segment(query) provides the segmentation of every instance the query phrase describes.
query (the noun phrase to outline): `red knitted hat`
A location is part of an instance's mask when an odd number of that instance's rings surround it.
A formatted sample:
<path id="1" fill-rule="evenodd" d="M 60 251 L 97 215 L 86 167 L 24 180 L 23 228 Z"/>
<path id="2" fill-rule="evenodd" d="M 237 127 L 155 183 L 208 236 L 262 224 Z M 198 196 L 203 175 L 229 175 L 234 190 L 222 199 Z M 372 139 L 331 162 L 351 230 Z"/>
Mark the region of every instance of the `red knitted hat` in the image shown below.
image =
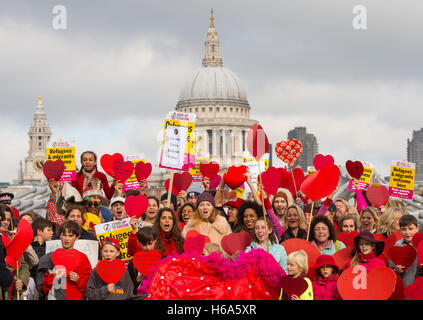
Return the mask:
<path id="1" fill-rule="evenodd" d="M 228 202 L 224 203 L 224 206 L 230 206 L 235 208 L 239 208 L 240 206 L 244 201 L 243 199 L 239 198 L 238 197 L 236 201 L 226 201 Z"/>
<path id="2" fill-rule="evenodd" d="M 109 237 L 108 237 L 104 239 L 101 245 L 101 247 L 102 249 L 104 245 L 106 240 L 110 240 L 111 241 L 111 245 L 115 246 L 120 252 L 121 246 L 120 248 L 120 243 L 117 239 Z"/>

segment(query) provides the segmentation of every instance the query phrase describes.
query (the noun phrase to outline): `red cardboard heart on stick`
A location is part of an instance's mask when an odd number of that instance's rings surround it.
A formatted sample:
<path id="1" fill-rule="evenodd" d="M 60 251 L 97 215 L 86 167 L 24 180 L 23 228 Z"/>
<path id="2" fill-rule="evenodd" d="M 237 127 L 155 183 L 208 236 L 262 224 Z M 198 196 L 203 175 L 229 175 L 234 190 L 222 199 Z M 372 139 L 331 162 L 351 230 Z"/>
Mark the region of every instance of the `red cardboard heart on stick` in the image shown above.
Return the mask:
<path id="1" fill-rule="evenodd" d="M 354 246 L 346 246 L 348 247 L 338 250 L 334 255 L 333 253 L 333 257 L 340 271 L 346 269 L 347 264 L 352 257 L 351 254 L 354 248 Z"/>
<path id="2" fill-rule="evenodd" d="M 141 251 L 136 252 L 134 256 L 133 257 L 133 263 L 138 272 L 139 272 L 145 277 L 147 277 L 151 271 L 157 263 L 157 262 L 161 260 L 161 255 L 158 251 L 154 250 L 152 250 L 147 252 Z"/>
<path id="3" fill-rule="evenodd" d="M 276 155 L 277 155 L 279 159 L 286 163 L 291 167 L 293 166 L 295 162 L 300 156 L 303 150 L 303 149 L 302 145 L 300 141 L 296 139 L 291 139 L 287 141 L 283 141 L 276 143 L 275 148 Z"/>
<path id="4" fill-rule="evenodd" d="M 115 160 L 119 160 L 124 161 L 124 160 L 123 156 L 119 153 L 114 153 L 113 155 L 105 154 L 100 158 L 100 162 L 101 166 L 106 173 L 110 176 L 114 178 L 114 172 L 112 167 Z"/>
<path id="5" fill-rule="evenodd" d="M 55 267 L 61 266 L 65 267 L 66 275 L 70 274 L 69 273 L 69 272 L 74 271 L 79 264 L 81 260 L 81 256 L 80 252 L 75 249 L 72 249 L 66 250 L 62 248 L 57 248 L 54 252 L 52 256 L 52 260 Z"/>
<path id="6" fill-rule="evenodd" d="M 365 267 L 358 265 L 360 266 L 351 266 L 342 273 L 337 282 L 337 286 L 339 293 L 344 300 L 386 300 L 391 296 L 395 289 L 396 285 L 396 275 L 394 271 L 388 267 L 380 266 L 375 267 L 367 274 Z"/>
<path id="7" fill-rule="evenodd" d="M 191 230 L 186 233 L 185 240 L 192 237 L 196 237 L 201 234 L 196 230 L 193 229 Z M 206 244 L 207 243 L 211 242 L 210 238 L 208 236 L 202 235 L 205 239 Z"/>
<path id="8" fill-rule="evenodd" d="M 410 300 L 423 300 L 423 277 L 419 277 L 415 279 L 414 283 L 405 287 L 404 291 L 404 295 Z"/>
<path id="9" fill-rule="evenodd" d="M 188 189 L 192 182 L 192 178 L 191 174 L 187 172 L 182 172 L 184 173 L 174 173 L 174 178 L 173 183 L 175 187 L 178 191 L 184 190 L 185 191 Z"/>
<path id="10" fill-rule="evenodd" d="M 307 274 L 307 277 L 313 280 L 315 278 L 315 274 L 314 269 L 317 258 L 321 255 L 320 252 L 315 245 L 303 239 L 296 238 L 292 238 L 281 243 L 284 247 L 288 256 L 291 253 L 296 251 L 303 250 L 307 253 L 309 270 Z"/>
<path id="11" fill-rule="evenodd" d="M 148 207 L 148 199 L 145 195 L 141 194 L 139 195 L 130 195 L 126 197 L 124 205 L 126 211 L 129 217 L 134 217 L 139 218 L 144 214 Z"/>
<path id="12" fill-rule="evenodd" d="M 6 245 L 6 249 L 7 255 L 14 259 L 16 261 L 20 261 L 22 255 L 27 248 L 28 248 L 32 241 L 34 236 L 33 234 L 33 230 L 30 223 L 25 219 L 21 219 L 18 224 L 17 232 Z M 16 268 L 16 265 L 10 265 L 12 266 Z M 7 239 L 4 236 L 3 239 Z"/>
<path id="13" fill-rule="evenodd" d="M 279 282 L 279 285 L 283 290 L 289 297 L 293 295 L 295 295 L 299 297 L 307 290 L 308 286 L 307 282 L 301 277 L 294 278 L 289 276 L 282 276 Z"/>
<path id="14" fill-rule="evenodd" d="M 212 179 L 217 176 L 217 175 L 219 171 L 219 165 L 217 162 L 211 161 L 213 162 L 205 163 L 200 163 L 199 168 L 202 175 Z"/>
<path id="15" fill-rule="evenodd" d="M 132 175 L 134 171 L 134 164 L 130 161 L 123 161 L 119 159 L 118 159 L 113 162 L 112 168 L 114 173 L 114 178 L 118 181 L 122 183 L 125 183 Z"/>
<path id="16" fill-rule="evenodd" d="M 252 241 L 250 233 L 245 231 L 243 231 L 239 233 L 231 233 L 223 237 L 221 241 L 221 245 L 224 251 L 228 253 L 230 255 L 234 254 L 237 251 L 243 251 L 247 248 L 246 247 L 250 245 L 251 241 Z"/>
<path id="17" fill-rule="evenodd" d="M 385 186 L 381 185 L 377 186 L 373 185 L 367 189 L 366 193 L 367 199 L 371 202 L 373 206 L 378 208 L 385 205 L 389 199 L 389 191 Z"/>
<path id="18" fill-rule="evenodd" d="M 269 144 L 268 139 L 261 125 L 257 124 L 254 124 L 251 128 L 248 134 L 247 139 L 247 149 L 252 156 L 258 161 L 259 161 L 262 156 L 267 152 L 269 148 Z"/>
<path id="19" fill-rule="evenodd" d="M 248 172 L 248 167 L 244 165 L 240 165 L 242 166 L 230 166 L 228 170 L 223 176 L 225 183 L 230 189 L 234 190 L 238 188 L 240 186 L 247 180 L 247 176 L 243 175 Z"/>
<path id="20" fill-rule="evenodd" d="M 392 261 L 396 265 L 400 265 L 405 267 L 404 270 L 407 270 L 414 262 L 416 258 L 416 249 L 410 245 L 407 245 L 402 247 L 396 246 L 392 246 L 389 250 L 388 256 Z"/>
<path id="21" fill-rule="evenodd" d="M 404 300 L 404 286 L 403 281 L 400 274 L 396 273 L 396 285 L 393 293 L 389 299 L 387 300 L 398 300 L 400 301 Z"/>
<path id="22" fill-rule="evenodd" d="M 412 243 L 415 248 L 418 248 L 420 242 L 423 238 L 423 232 L 418 232 L 415 234 L 414 235 L 412 239 Z"/>
<path id="23" fill-rule="evenodd" d="M 301 192 L 309 198 L 315 201 L 326 197 L 330 195 L 335 189 L 339 183 L 340 173 L 338 166 L 334 165 L 327 165 L 321 169 L 316 171 L 310 175 L 305 179 L 301 185 Z"/>
<path id="24" fill-rule="evenodd" d="M 210 180 L 210 182 L 209 189 L 212 190 L 216 189 L 219 185 L 222 179 L 223 178 L 219 175 L 216 175 L 215 177 Z"/>
<path id="25" fill-rule="evenodd" d="M 52 180 L 59 181 L 64 172 L 65 168 L 64 162 L 60 159 L 54 161 L 50 160 L 46 161 L 43 166 L 43 172 L 47 180 L 48 181 Z"/>
<path id="26" fill-rule="evenodd" d="M 346 163 L 346 168 L 351 177 L 355 178 L 356 179 L 360 179 L 360 178 L 364 171 L 364 168 L 361 162 L 360 161 L 356 161 L 354 162 L 350 160 L 349 159 Z"/>
<path id="27" fill-rule="evenodd" d="M 139 162 L 137 162 L 135 166 L 135 175 L 137 179 L 137 181 L 140 181 L 148 178 L 150 175 L 152 171 L 152 167 L 151 163 L 145 163 L 141 161 Z"/>
<path id="28" fill-rule="evenodd" d="M 344 243 L 346 247 L 350 246 L 354 246 L 354 239 L 358 234 L 360 232 L 356 231 L 353 231 L 349 233 L 344 232 L 340 232 L 337 237 L 337 241 L 338 240 Z"/>
<path id="29" fill-rule="evenodd" d="M 261 178 L 264 189 L 265 192 L 269 195 L 275 195 L 279 187 L 280 183 L 280 179 L 281 177 L 279 171 L 274 167 L 269 167 L 266 171 L 261 174 Z M 260 182 L 260 174 L 256 181 Z"/>
<path id="30" fill-rule="evenodd" d="M 314 157 L 313 162 L 313 164 L 316 170 L 319 170 L 324 167 L 328 165 L 332 165 L 334 164 L 334 160 L 333 156 L 329 155 L 323 156 L 322 154 L 318 154 Z"/>
<path id="31" fill-rule="evenodd" d="M 96 267 L 97 272 L 103 281 L 107 283 L 108 284 L 115 284 L 119 282 L 119 281 L 123 276 L 125 272 L 125 264 L 122 260 L 118 259 L 111 260 L 113 261 L 103 260 L 99 261 Z"/>
<path id="32" fill-rule="evenodd" d="M 402 239 L 402 234 L 399 232 L 394 232 L 396 233 L 393 233 L 386 239 L 385 243 L 384 252 L 385 256 L 389 257 L 389 251 L 392 246 L 399 240 Z"/>
<path id="33" fill-rule="evenodd" d="M 172 185 L 172 189 L 171 193 L 177 196 L 179 194 L 179 190 L 176 188 L 174 184 Z M 165 182 L 165 187 L 167 192 L 169 191 L 169 187 L 170 179 L 167 179 Z"/>

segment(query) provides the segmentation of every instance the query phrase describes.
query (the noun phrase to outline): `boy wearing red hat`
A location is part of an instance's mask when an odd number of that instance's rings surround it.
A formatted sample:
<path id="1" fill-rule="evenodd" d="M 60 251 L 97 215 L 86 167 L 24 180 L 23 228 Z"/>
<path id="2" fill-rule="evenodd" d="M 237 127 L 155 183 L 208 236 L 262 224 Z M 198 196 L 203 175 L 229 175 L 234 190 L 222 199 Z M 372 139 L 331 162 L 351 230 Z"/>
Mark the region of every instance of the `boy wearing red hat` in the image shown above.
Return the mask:
<path id="1" fill-rule="evenodd" d="M 334 259 L 331 255 L 322 255 L 317 258 L 316 263 L 315 270 L 317 278 L 312 283 L 313 288 L 314 300 L 342 300 L 337 289 L 337 274 L 339 270 Z"/>

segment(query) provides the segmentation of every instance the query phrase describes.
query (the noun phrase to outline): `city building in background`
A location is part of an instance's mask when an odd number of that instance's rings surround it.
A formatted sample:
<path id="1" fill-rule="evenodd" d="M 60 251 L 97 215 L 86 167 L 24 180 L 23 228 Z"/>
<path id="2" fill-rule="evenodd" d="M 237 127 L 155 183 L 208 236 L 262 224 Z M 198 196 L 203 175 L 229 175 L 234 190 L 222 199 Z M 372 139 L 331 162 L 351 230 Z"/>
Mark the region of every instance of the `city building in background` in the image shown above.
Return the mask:
<path id="1" fill-rule="evenodd" d="M 412 138 L 407 140 L 407 161 L 410 162 L 415 163 L 416 167 L 416 172 L 415 181 L 423 182 L 423 127 L 419 130 L 413 130 Z"/>
<path id="2" fill-rule="evenodd" d="M 294 163 L 293 168 L 300 166 L 305 172 L 308 166 L 313 166 L 313 160 L 318 152 L 318 145 L 316 137 L 312 134 L 307 132 L 305 127 L 297 127 L 288 132 L 288 139 L 298 139 L 302 143 L 303 149 L 302 153 L 298 160 Z"/>

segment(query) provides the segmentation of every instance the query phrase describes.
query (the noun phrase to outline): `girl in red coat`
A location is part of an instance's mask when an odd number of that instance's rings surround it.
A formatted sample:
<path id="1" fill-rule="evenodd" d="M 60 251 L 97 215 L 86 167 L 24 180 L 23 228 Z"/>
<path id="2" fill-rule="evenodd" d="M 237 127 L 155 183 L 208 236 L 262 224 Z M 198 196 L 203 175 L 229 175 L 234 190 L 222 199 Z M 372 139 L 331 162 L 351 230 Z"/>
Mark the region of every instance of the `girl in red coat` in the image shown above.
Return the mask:
<path id="1" fill-rule="evenodd" d="M 112 186 L 109 185 L 106 175 L 103 173 L 98 171 L 97 166 L 97 157 L 95 153 L 91 151 L 87 151 L 81 154 L 81 162 L 82 168 L 77 174 L 76 181 L 72 181 L 72 186 L 77 189 L 82 196 L 84 189 L 88 187 L 94 187 L 91 183 L 93 179 L 99 179 L 101 183 L 101 188 L 103 189 L 104 193 L 108 199 L 111 199 L 115 191 L 114 185 L 115 181 L 114 180 Z"/>
<path id="2" fill-rule="evenodd" d="M 339 270 L 337 266 L 333 257 L 329 255 L 322 255 L 317 258 L 316 263 L 315 269 L 317 277 L 312 283 L 313 288 L 314 300 L 342 300 L 342 299 L 338 292 L 337 287 L 337 281 L 336 277 Z"/>
<path id="3" fill-rule="evenodd" d="M 354 242 L 355 248 L 351 253 L 353 256 L 351 260 L 347 263 L 347 267 L 352 266 L 361 265 L 365 267 L 367 272 L 370 272 L 374 267 L 379 266 L 386 266 L 385 262 L 381 259 L 376 257 L 383 253 L 385 242 L 381 241 L 374 238 L 373 234 L 368 231 L 362 231 L 354 238 Z"/>

